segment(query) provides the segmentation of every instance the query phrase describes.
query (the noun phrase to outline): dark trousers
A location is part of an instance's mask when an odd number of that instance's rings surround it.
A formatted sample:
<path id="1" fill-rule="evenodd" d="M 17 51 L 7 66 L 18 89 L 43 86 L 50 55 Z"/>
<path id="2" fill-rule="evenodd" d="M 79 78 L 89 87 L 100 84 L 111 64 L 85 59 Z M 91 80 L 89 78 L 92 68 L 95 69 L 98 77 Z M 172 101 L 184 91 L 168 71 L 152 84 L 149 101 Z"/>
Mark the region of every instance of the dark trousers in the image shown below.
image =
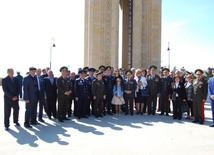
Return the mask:
<path id="1" fill-rule="evenodd" d="M 181 111 L 182 103 L 183 103 L 182 99 L 178 98 L 175 99 L 177 100 L 172 100 L 173 104 L 173 118 L 178 119 L 176 118 L 181 119 L 182 117 L 182 109 Z"/>
<path id="2" fill-rule="evenodd" d="M 125 94 L 124 96 L 125 104 L 125 112 L 128 113 L 129 113 L 130 110 L 130 114 L 133 115 L 133 102 L 134 96 L 133 95 L 129 95 Z"/>
<path id="3" fill-rule="evenodd" d="M 88 98 L 79 98 L 79 100 L 78 100 L 76 108 L 78 109 L 76 109 L 77 115 L 77 117 L 85 117 L 86 116 L 88 111 L 87 112 L 89 103 Z"/>
<path id="4" fill-rule="evenodd" d="M 202 99 L 200 100 L 201 99 L 197 100 L 195 100 L 197 99 L 193 100 L 193 113 L 195 120 L 200 121 L 204 122 L 203 121 L 202 110 Z"/>
<path id="5" fill-rule="evenodd" d="M 39 93 L 39 117 L 38 115 L 39 119 L 42 119 L 43 115 L 43 108 L 45 105 L 44 93 L 45 92 L 41 91 Z"/>
<path id="6" fill-rule="evenodd" d="M 169 95 L 161 95 L 161 104 L 160 102 L 161 106 L 161 113 L 164 114 L 165 110 L 167 115 L 169 112 L 169 107 L 170 103 L 168 97 L 167 96 Z M 165 106 L 166 104 L 166 108 Z"/>
<path id="7" fill-rule="evenodd" d="M 214 100 L 211 100 L 211 104 L 212 114 L 213 125 L 214 123 Z"/>
<path id="8" fill-rule="evenodd" d="M 90 107 L 91 105 L 92 111 L 92 115 L 94 111 L 94 101 L 92 96 L 91 95 L 88 101 L 89 103 L 87 109 L 87 114 L 89 117 L 91 112 L 90 109 L 91 111 Z"/>
<path id="9" fill-rule="evenodd" d="M 20 98 L 22 98 L 22 85 L 20 88 Z"/>
<path id="10" fill-rule="evenodd" d="M 68 99 L 67 107 L 67 111 L 68 117 L 70 117 L 72 113 L 72 98 L 70 96 Z"/>
<path id="11" fill-rule="evenodd" d="M 34 123 L 36 122 L 37 112 L 38 99 L 35 100 L 30 100 L 30 102 L 28 103 L 26 103 L 25 119 L 25 125 L 29 125 L 30 120 L 33 124 Z"/>
<path id="12" fill-rule="evenodd" d="M 191 111 L 191 116 L 193 116 L 193 102 L 189 100 L 187 100 L 188 107 L 187 114 L 189 117 L 190 113 Z"/>
<path id="13" fill-rule="evenodd" d="M 13 122 L 16 123 L 18 122 L 19 108 L 18 101 L 13 102 L 13 100 L 11 103 L 7 102 L 4 102 L 4 123 L 5 127 L 9 127 L 9 120 L 11 112 L 11 108 L 13 108 Z"/>
<path id="14" fill-rule="evenodd" d="M 149 96 L 148 103 L 148 113 L 150 114 L 152 114 L 150 113 L 155 114 L 157 103 L 157 94 L 152 94 Z"/>
<path id="15" fill-rule="evenodd" d="M 96 100 L 94 100 L 93 111 L 94 115 L 97 116 L 101 115 L 102 113 L 102 108 L 103 98 L 96 98 Z"/>
<path id="16" fill-rule="evenodd" d="M 110 113 L 112 109 L 112 102 L 111 104 L 113 96 L 112 94 L 107 94 L 106 96 L 105 105 L 106 109 L 107 107 L 107 112 Z"/>
<path id="17" fill-rule="evenodd" d="M 55 119 L 56 117 L 56 97 L 48 97 L 47 95 L 47 114 L 50 119 L 52 115 Z"/>
<path id="18" fill-rule="evenodd" d="M 58 120 L 64 120 L 62 119 L 66 118 L 67 107 L 68 101 L 68 97 L 65 95 L 59 95 L 58 100 Z"/>

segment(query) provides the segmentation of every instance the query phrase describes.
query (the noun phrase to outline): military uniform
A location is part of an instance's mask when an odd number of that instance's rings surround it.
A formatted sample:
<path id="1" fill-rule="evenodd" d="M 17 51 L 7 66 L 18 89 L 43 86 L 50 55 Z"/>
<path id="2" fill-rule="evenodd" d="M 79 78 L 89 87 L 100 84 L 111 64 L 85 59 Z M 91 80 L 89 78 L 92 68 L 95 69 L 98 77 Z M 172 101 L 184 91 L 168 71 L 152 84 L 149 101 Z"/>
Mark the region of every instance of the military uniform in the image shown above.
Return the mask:
<path id="1" fill-rule="evenodd" d="M 93 114 L 94 112 L 95 117 L 102 116 L 102 105 L 104 97 L 106 94 L 105 85 L 103 81 L 104 80 L 100 80 L 96 79 L 92 82 L 92 92 L 93 96 L 97 97 L 96 98 L 94 102 L 93 111 L 94 109 Z"/>
<path id="2" fill-rule="evenodd" d="M 159 115 L 163 115 L 166 110 L 166 114 L 168 117 L 170 103 L 169 100 L 169 96 L 171 93 L 171 88 L 172 78 L 169 76 L 165 77 L 160 78 L 160 83 L 159 92 L 161 96 L 160 100 L 161 110 L 161 114 Z"/>
<path id="3" fill-rule="evenodd" d="M 124 80 L 124 96 L 125 104 L 125 108 L 126 116 L 129 112 L 130 109 L 130 114 L 133 115 L 133 101 L 135 93 L 136 87 L 137 86 L 136 81 L 132 78 L 129 80 L 128 78 Z M 132 74 L 131 71 L 127 71 L 126 75 L 127 74 Z M 131 93 L 129 94 L 126 93 L 126 91 L 131 91 Z M 128 107 L 129 105 L 129 109 Z"/>
<path id="4" fill-rule="evenodd" d="M 87 111 L 87 115 L 91 116 L 90 115 L 90 105 L 91 103 L 92 111 L 92 115 L 93 113 L 94 109 L 93 111 L 94 102 L 92 92 L 91 90 L 89 96 L 90 96 L 89 100 L 89 104 L 87 109 L 88 109 Z M 92 76 L 87 76 L 86 79 L 87 80 L 89 85 L 89 89 L 93 88 L 92 87 L 92 83 L 95 78 L 94 76 L 90 77 Z M 93 68 L 91 68 L 87 71 L 91 72 L 95 72 L 95 69 Z"/>
<path id="5" fill-rule="evenodd" d="M 111 102 L 113 97 L 113 87 L 114 77 L 110 75 L 111 76 L 103 76 L 103 80 L 105 85 L 106 91 L 106 95 L 105 106 L 107 109 L 107 113 L 111 115 L 112 115 L 111 110 L 112 110 L 112 106 Z M 112 67 L 107 66 L 106 69 L 107 70 L 111 68 Z M 105 110 L 104 113 L 105 115 Z"/>
<path id="6" fill-rule="evenodd" d="M 157 102 L 157 94 L 159 93 L 160 77 L 157 75 L 149 75 L 147 78 L 148 88 L 150 91 L 150 95 L 148 101 L 148 114 L 151 114 L 151 112 L 154 116 L 155 114 Z"/>
<path id="7" fill-rule="evenodd" d="M 200 124 L 203 124 L 203 109 L 202 111 L 203 106 L 202 102 L 207 99 L 208 89 L 208 85 L 207 80 L 206 80 L 202 78 L 200 80 L 198 79 L 193 80 L 193 112 L 195 120 L 192 122 L 200 122 Z M 199 70 L 196 70 L 196 74 L 197 72 Z M 202 74 L 204 73 L 202 72 L 201 72 Z"/>
<path id="8" fill-rule="evenodd" d="M 77 104 L 76 107 L 77 108 L 76 111 L 77 116 L 80 120 L 81 117 L 87 118 L 87 116 L 86 116 L 88 112 L 89 101 L 91 90 L 90 91 L 90 86 L 87 80 L 85 79 L 78 78 L 75 82 L 75 97 L 79 99 L 78 100 L 76 103 Z M 83 72 L 85 71 L 81 71 L 79 72 Z"/>
<path id="9" fill-rule="evenodd" d="M 61 122 L 63 122 L 63 120 L 70 120 L 66 118 L 66 113 L 69 105 L 71 101 L 71 96 L 72 92 L 73 88 L 72 82 L 71 82 L 70 78 L 61 76 L 61 77 L 57 79 L 58 96 L 58 120 Z M 67 67 L 63 67 L 60 69 L 60 73 L 62 70 L 66 70 L 68 71 Z M 64 94 L 67 92 L 70 91 L 71 93 L 71 94 L 69 95 Z"/>

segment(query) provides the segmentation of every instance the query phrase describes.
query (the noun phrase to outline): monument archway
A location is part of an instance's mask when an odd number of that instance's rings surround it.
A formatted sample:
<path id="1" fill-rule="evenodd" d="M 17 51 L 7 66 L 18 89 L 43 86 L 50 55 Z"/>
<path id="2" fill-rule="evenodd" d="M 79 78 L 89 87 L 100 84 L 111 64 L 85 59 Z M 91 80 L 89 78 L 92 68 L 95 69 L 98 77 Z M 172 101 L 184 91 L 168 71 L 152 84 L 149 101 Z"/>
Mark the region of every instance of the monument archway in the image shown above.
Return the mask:
<path id="1" fill-rule="evenodd" d="M 140 68 L 142 67 L 147 68 L 151 65 L 155 65 L 160 69 L 161 57 L 161 12 L 162 0 L 85 0 L 85 34 L 84 61 L 84 65 L 97 68 L 101 65 L 109 65 L 113 67 L 118 68 L 119 44 L 119 13 L 121 8 L 122 14 L 122 67 L 127 69 L 132 67 L 136 68 Z"/>

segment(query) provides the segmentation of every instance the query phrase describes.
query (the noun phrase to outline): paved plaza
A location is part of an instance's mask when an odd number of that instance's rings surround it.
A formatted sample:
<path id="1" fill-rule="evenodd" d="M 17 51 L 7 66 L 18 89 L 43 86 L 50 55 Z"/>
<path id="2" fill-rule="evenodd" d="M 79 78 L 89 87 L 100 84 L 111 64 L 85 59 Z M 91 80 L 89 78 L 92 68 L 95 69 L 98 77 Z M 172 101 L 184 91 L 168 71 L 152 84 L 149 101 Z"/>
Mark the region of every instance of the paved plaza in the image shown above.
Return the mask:
<path id="1" fill-rule="evenodd" d="M 131 155 L 146 154 L 195 154 L 193 155 L 202 154 L 214 154 L 214 128 L 210 128 L 211 120 L 211 113 L 210 104 L 206 102 L 205 109 L 206 121 L 204 125 L 195 124 L 190 121 L 183 118 L 181 121 L 172 119 L 172 117 L 154 115 L 142 115 L 126 116 L 123 114 L 120 116 L 112 115 L 114 116 L 107 116 L 98 119 L 93 116 L 87 119 L 85 118 L 79 120 L 71 116 L 71 120 L 61 123 L 53 119 L 50 121 L 44 113 L 44 117 L 45 123 L 39 123 L 41 124 L 30 129 L 23 128 L 25 105 L 24 101 L 20 101 L 20 121 L 21 127 L 14 126 L 12 116 L 10 120 L 10 129 L 8 132 L 4 130 L 3 117 L 3 94 L 1 86 L 0 89 L 0 108 L 1 112 L 0 119 L 0 131 L 1 135 L 0 140 L 0 155 L 17 154 L 38 154 L 36 155 L 48 154 L 52 155 L 67 154 L 75 155 L 77 154 L 92 155 L 133 154 Z"/>

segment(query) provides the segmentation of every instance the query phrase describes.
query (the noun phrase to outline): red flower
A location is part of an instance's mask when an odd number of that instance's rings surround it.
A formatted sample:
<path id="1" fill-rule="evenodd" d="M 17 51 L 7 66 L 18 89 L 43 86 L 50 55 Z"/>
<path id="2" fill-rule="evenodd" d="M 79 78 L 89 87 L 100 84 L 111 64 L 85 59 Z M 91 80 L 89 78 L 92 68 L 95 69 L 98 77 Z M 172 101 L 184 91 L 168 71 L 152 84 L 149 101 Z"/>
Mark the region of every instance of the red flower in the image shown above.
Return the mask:
<path id="1" fill-rule="evenodd" d="M 117 96 L 117 92 L 115 95 Z"/>

